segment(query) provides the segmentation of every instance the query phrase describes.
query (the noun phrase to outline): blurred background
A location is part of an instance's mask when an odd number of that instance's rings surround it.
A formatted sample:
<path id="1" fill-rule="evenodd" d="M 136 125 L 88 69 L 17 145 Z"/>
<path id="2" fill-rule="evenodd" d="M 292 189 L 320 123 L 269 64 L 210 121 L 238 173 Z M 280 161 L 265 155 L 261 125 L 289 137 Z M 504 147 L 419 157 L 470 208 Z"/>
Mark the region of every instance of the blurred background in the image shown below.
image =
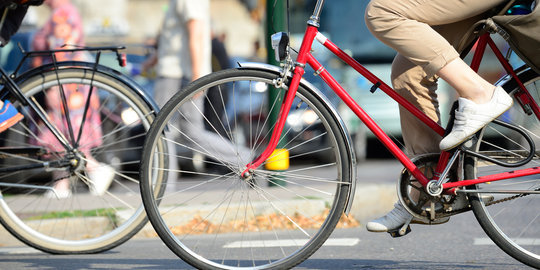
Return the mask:
<path id="1" fill-rule="evenodd" d="M 87 46 L 112 45 L 123 45 L 127 47 L 128 66 L 122 68 L 118 66 L 115 55 L 103 56 L 100 63 L 120 70 L 134 79 L 149 92 L 153 92 L 153 82 L 155 75 L 150 71 L 142 72 L 141 65 L 154 50 L 155 39 L 158 34 L 169 0 L 71 0 L 74 5 L 78 8 L 83 20 L 85 40 Z M 255 61 L 260 62 L 267 62 L 266 36 L 273 33 L 268 33 L 266 25 L 267 4 L 265 0 L 211 0 L 211 12 L 213 36 L 225 45 L 231 67 L 237 66 L 237 62 Z M 323 11 L 320 31 L 384 81 L 390 85 L 390 66 L 395 52 L 381 43 L 372 36 L 365 26 L 363 16 L 368 0 L 340 0 L 338 4 L 326 4 Z M 396 142 L 401 146 L 400 127 L 397 104 L 389 99 L 382 91 L 370 92 L 371 84 L 320 46 L 315 46 L 315 54 L 327 69 Z M 308 71 L 305 77 L 328 95 L 344 119 L 354 140 L 357 156 L 361 160 L 367 158 L 388 158 L 389 154 L 363 126 L 358 120 L 313 73 Z M 7 71 L 13 71 L 21 56 L 19 46 L 30 51 L 34 33 L 42 26 L 49 16 L 50 10 L 44 6 L 31 8 L 20 31 L 13 37 L 12 42 L 0 51 L 0 63 Z M 292 47 L 298 48 L 306 23 L 313 9 L 314 0 L 289 0 L 289 18 Z M 442 83 L 438 92 L 443 122 L 447 121 L 450 105 L 455 99 L 455 94 L 446 84 Z M 494 82 L 500 77 L 498 65 L 493 65 L 494 57 L 488 54 L 481 68 L 481 73 Z"/>

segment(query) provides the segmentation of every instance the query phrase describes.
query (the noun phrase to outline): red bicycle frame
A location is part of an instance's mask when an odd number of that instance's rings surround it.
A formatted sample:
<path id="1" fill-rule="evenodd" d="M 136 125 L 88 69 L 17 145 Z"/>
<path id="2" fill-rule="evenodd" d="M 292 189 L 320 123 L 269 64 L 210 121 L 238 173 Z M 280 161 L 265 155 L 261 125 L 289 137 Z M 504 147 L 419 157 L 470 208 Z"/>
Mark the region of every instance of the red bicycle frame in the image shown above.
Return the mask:
<path id="1" fill-rule="evenodd" d="M 291 82 L 281 107 L 279 117 L 271 137 L 269 145 L 259 157 L 247 166 L 246 172 L 259 166 L 272 154 L 276 147 L 287 118 L 293 100 L 304 72 L 305 65 L 309 64 L 316 72 L 375 135 L 383 144 L 404 166 L 424 187 L 433 179 L 428 179 L 392 140 L 343 88 L 315 58 L 311 53 L 312 44 L 316 40 L 343 61 L 350 66 L 381 90 L 405 108 L 433 130 L 443 136 L 446 130 L 427 116 L 380 79 L 373 74 L 318 31 L 318 27 L 309 24 L 306 30 L 295 65 Z M 476 50 L 470 67 L 477 72 L 486 48 L 489 45 L 504 68 L 518 83 L 520 90 L 515 94 L 522 106 L 529 106 L 540 120 L 540 109 L 517 76 L 513 69 L 497 47 L 488 32 L 479 37 L 476 44 Z M 443 190 L 448 190 L 470 185 L 536 174 L 540 174 L 540 167 L 536 167 L 480 177 L 476 179 L 447 183 L 443 184 Z M 447 165 L 450 156 L 449 152 L 442 152 L 439 161 L 435 175 L 439 175 Z"/>

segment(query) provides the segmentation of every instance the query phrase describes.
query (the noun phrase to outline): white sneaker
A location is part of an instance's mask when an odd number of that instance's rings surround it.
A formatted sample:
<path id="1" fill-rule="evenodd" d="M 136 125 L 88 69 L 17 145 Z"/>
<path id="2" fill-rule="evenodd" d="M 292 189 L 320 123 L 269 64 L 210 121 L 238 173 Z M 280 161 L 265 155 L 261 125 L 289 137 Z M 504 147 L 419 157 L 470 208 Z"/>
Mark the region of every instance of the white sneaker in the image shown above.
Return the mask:
<path id="1" fill-rule="evenodd" d="M 398 228 L 404 225 L 406 221 L 408 221 L 412 216 L 403 206 L 399 201 L 394 205 L 395 208 L 384 216 L 374 220 L 367 223 L 366 227 L 368 231 L 375 232 L 385 232 L 393 230 Z"/>
<path id="2" fill-rule="evenodd" d="M 495 90 L 491 99 L 488 103 L 482 104 L 477 104 L 467 99 L 463 98 L 458 98 L 459 108 L 455 112 L 455 118 L 454 125 L 451 132 L 441 140 L 439 147 L 444 151 L 454 148 L 465 141 L 474 134 L 490 122 L 498 117 L 511 107 L 513 102 L 512 98 L 506 93 L 502 87 L 498 86 Z"/>
<path id="3" fill-rule="evenodd" d="M 53 171 L 52 175 L 53 179 L 59 179 L 55 182 L 52 190 L 47 190 L 44 194 L 45 197 L 51 199 L 63 199 L 70 198 L 72 195 L 69 173 L 65 171 Z"/>
<path id="4" fill-rule="evenodd" d="M 54 189 L 54 191 L 52 190 L 47 190 L 44 194 L 45 197 L 49 199 L 66 199 L 71 197 L 72 195 L 72 194 L 71 190 L 60 190 Z"/>
<path id="5" fill-rule="evenodd" d="M 99 162 L 99 165 L 92 169 L 88 171 L 88 175 L 91 181 L 90 190 L 91 194 L 96 196 L 100 196 L 104 195 L 107 191 L 113 180 L 115 175 L 115 170 L 110 166 Z"/>

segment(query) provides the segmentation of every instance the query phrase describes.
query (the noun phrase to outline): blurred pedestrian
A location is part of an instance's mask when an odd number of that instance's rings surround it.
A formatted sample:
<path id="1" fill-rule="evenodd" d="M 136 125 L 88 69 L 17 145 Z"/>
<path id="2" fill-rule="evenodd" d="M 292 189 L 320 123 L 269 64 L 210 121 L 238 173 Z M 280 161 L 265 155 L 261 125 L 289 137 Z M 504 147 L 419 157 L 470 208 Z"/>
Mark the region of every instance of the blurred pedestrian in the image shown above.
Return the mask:
<path id="1" fill-rule="evenodd" d="M 75 134 L 82 128 L 81 138 L 79 144 L 87 159 L 86 167 L 88 172 L 86 182 L 90 183 L 89 189 L 93 195 L 103 195 L 109 187 L 113 179 L 115 172 L 111 166 L 100 163 L 92 156 L 90 150 L 102 144 L 102 133 L 100 116 L 98 112 L 100 105 L 96 90 L 90 97 L 90 106 L 84 117 L 86 100 L 89 95 L 90 87 L 79 87 L 75 84 L 67 84 L 60 87 L 53 87 L 47 90 L 46 99 L 48 117 L 68 139 L 70 133 L 68 129 L 66 113 L 62 110 L 63 106 L 60 91 L 64 91 L 67 102 L 68 112 L 72 127 Z M 51 16 L 44 25 L 35 35 L 32 45 L 35 50 L 52 50 L 64 48 L 75 48 L 84 46 L 84 37 L 81 17 L 76 7 L 68 0 L 45 0 L 45 4 L 51 9 Z M 62 198 L 70 197 L 72 193 L 68 177 L 70 173 L 66 171 L 52 173 L 56 181 L 55 185 L 56 195 L 50 191 L 47 196 L 58 196 Z M 63 147 L 48 128 L 39 128 L 38 140 L 34 143 L 47 147 L 53 151 L 64 151 Z M 54 53 L 55 61 L 87 61 L 91 59 L 87 52 L 79 51 L 71 52 Z M 33 64 L 38 67 L 44 63 L 54 61 L 48 57 L 35 57 Z M 80 127 L 83 119 L 85 124 Z"/>
<path id="2" fill-rule="evenodd" d="M 148 67 L 155 64 L 158 77 L 155 84 L 154 97 L 159 106 L 163 106 L 173 95 L 193 81 L 211 72 L 211 37 L 209 0 L 170 0 L 158 40 L 156 55 L 148 60 L 144 66 Z M 186 141 L 185 144 L 193 144 L 194 153 L 218 157 L 226 163 L 235 163 L 239 158 L 231 153 L 231 149 L 239 149 L 240 156 L 247 155 L 248 151 L 223 140 L 220 136 L 205 129 L 203 115 L 200 111 L 203 111 L 205 95 L 193 98 L 193 102 L 184 104 L 180 110 L 180 117 L 171 124 L 177 126 L 185 136 L 195 141 Z M 176 139 L 181 137 L 178 131 L 172 129 L 170 136 Z M 172 162 L 170 171 L 175 171 L 176 163 Z"/>
<path id="3" fill-rule="evenodd" d="M 210 131 L 215 132 L 224 137 L 227 137 L 225 127 L 221 124 L 223 120 L 222 119 L 226 112 L 225 104 L 228 104 L 229 99 L 227 95 L 223 95 L 222 93 L 227 93 L 228 89 L 227 84 L 223 90 L 215 89 L 211 89 L 207 94 L 207 98 L 204 103 L 204 115 L 208 121 L 205 121 L 205 128 Z M 218 35 L 214 29 L 212 32 L 211 51 L 211 60 L 212 72 L 214 72 L 231 68 L 231 61 L 224 43 L 225 39 L 225 35 Z"/>

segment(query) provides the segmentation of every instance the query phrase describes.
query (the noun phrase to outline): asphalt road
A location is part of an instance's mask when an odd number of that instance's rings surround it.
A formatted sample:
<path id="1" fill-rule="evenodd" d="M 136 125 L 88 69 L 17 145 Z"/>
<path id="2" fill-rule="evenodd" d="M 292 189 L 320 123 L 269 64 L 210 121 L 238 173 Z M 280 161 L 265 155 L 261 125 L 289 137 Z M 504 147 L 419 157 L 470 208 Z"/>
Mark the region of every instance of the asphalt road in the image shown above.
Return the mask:
<path id="1" fill-rule="evenodd" d="M 296 269 L 439 269 L 527 269 L 527 267 L 516 261 L 500 250 L 488 240 L 470 212 L 454 217 L 447 224 L 432 226 L 412 225 L 412 233 L 403 237 L 395 239 L 386 234 L 375 234 L 367 232 L 363 227 L 352 229 L 337 229 L 331 237 L 341 245 L 324 246 L 310 258 L 298 266 Z M 157 238 L 136 238 L 110 251 L 98 254 L 86 255 L 51 255 L 20 245 L 0 246 L 0 269 L 147 269 L 193 269 L 177 257 Z M 359 183 L 371 185 L 380 184 L 391 186 L 395 181 L 402 167 L 395 161 L 381 160 L 361 164 L 358 169 Z"/>
<path id="2" fill-rule="evenodd" d="M 447 224 L 432 226 L 413 225 L 411 233 L 403 237 L 394 239 L 386 234 L 378 234 L 368 233 L 364 228 L 336 230 L 331 238 L 338 240 L 343 239 L 354 240 L 354 245 L 324 246 L 309 259 L 297 267 L 297 269 L 421 269 L 431 270 L 435 269 L 527 269 L 527 267 L 516 261 L 498 249 L 495 245 L 482 243 L 485 236 L 470 212 L 452 218 Z M 89 255 L 78 255 L 62 256 L 45 254 L 26 247 L 0 248 L 0 269 L 193 269 L 174 255 L 163 245 L 159 239 L 134 239 L 121 246 L 105 253 Z"/>

